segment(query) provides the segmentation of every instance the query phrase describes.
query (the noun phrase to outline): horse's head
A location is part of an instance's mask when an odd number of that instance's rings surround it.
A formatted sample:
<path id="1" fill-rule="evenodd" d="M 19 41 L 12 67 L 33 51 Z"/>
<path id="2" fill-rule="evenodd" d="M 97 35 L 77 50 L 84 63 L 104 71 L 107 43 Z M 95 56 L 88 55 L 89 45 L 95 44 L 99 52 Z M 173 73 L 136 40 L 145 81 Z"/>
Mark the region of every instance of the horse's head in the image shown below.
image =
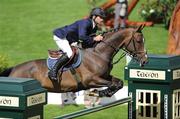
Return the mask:
<path id="1" fill-rule="evenodd" d="M 144 27 L 144 25 L 139 26 L 136 30 L 135 28 L 131 33 L 132 34 L 128 36 L 130 37 L 126 37 L 124 41 L 124 45 L 123 45 L 126 51 L 129 55 L 140 63 L 140 66 L 142 66 L 147 63 L 148 59 L 147 56 L 147 52 L 144 45 L 145 41 L 144 37 L 142 33 L 143 32 L 141 32 Z"/>
<path id="2" fill-rule="evenodd" d="M 142 25 L 137 28 L 138 29 L 130 28 L 129 28 L 115 32 L 108 32 L 108 33 L 104 35 L 104 40 L 99 43 L 95 48 L 95 51 L 97 51 L 101 53 L 101 55 L 105 56 L 105 54 L 110 57 L 111 60 L 117 52 L 121 49 L 123 49 L 128 54 L 131 56 L 140 63 L 141 67 L 142 66 L 146 63 L 147 63 L 147 53 L 144 46 L 144 37 L 141 31 L 145 27 Z"/>

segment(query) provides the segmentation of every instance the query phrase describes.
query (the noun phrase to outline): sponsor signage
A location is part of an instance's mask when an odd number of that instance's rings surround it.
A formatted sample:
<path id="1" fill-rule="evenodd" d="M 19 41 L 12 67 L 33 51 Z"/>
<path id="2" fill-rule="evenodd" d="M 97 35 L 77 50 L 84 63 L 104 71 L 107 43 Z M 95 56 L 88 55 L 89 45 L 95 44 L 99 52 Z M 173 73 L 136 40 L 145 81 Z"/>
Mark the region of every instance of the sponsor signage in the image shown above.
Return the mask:
<path id="1" fill-rule="evenodd" d="M 0 96 L 0 106 L 4 106 L 15 107 L 19 107 L 19 97 L 15 97 L 5 96 Z"/>
<path id="2" fill-rule="evenodd" d="M 0 116 L 0 119 L 14 119 L 12 118 L 1 118 Z"/>
<path id="3" fill-rule="evenodd" d="M 27 106 L 31 106 L 43 103 L 47 102 L 46 101 L 46 93 L 42 93 L 38 94 L 30 96 L 27 97 Z"/>
<path id="4" fill-rule="evenodd" d="M 180 79 L 180 69 L 176 69 L 178 70 L 174 70 L 173 73 L 173 79 Z"/>
<path id="5" fill-rule="evenodd" d="M 130 76 L 129 74 L 130 78 L 148 79 L 154 79 L 165 80 L 165 71 L 152 70 L 148 70 L 134 69 L 130 69 Z"/>
<path id="6" fill-rule="evenodd" d="M 41 119 L 41 116 L 39 115 L 37 116 L 30 117 L 27 119 Z"/>

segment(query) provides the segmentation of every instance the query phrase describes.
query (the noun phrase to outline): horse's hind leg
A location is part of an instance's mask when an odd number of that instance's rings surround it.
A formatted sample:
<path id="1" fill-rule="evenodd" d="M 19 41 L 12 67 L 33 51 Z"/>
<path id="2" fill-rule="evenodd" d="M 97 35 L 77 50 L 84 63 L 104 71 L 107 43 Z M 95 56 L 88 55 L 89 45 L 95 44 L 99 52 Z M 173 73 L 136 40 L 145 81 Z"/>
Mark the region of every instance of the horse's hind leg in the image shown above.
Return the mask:
<path id="1" fill-rule="evenodd" d="M 107 87 L 109 88 L 99 91 L 98 94 L 99 92 L 99 97 L 105 97 L 103 96 L 110 97 L 114 94 L 120 89 L 123 87 L 123 81 L 115 77 L 112 77 L 112 82 L 110 86 Z"/>

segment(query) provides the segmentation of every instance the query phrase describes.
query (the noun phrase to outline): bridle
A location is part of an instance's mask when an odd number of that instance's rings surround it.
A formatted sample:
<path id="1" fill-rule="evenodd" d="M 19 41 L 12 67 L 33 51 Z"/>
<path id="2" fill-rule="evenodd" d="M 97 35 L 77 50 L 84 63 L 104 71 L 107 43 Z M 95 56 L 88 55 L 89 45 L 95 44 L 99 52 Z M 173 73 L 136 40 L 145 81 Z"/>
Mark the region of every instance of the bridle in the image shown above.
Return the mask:
<path id="1" fill-rule="evenodd" d="M 127 54 L 133 58 L 138 61 L 141 61 L 142 57 L 138 58 L 137 55 L 140 54 L 147 54 L 147 51 L 145 50 L 141 51 L 137 51 L 136 45 L 135 44 L 135 40 L 134 36 L 135 32 L 133 32 L 132 36 L 128 43 L 125 47 L 125 48 L 122 49 L 127 53 L 125 54 Z M 131 51 L 127 50 L 129 46 L 129 45 L 132 41 L 133 45 L 133 50 Z M 144 42 L 144 41 L 143 40 L 143 42 Z"/>
<path id="2" fill-rule="evenodd" d="M 117 60 L 117 61 L 111 63 L 114 64 L 115 64 L 119 62 L 126 54 L 133 58 L 134 59 L 139 62 L 141 61 L 142 57 L 138 58 L 137 56 L 139 56 L 136 54 L 143 54 L 141 53 L 146 54 L 148 53 L 145 51 L 137 51 L 137 49 L 135 43 L 135 39 L 134 34 L 137 32 L 133 32 L 132 35 L 132 36 L 127 45 L 122 48 L 123 47 L 119 47 L 117 48 L 110 43 L 102 40 L 101 42 L 105 44 L 110 47 L 115 51 L 112 58 L 117 54 L 120 50 L 121 49 L 124 51 L 121 55 Z M 133 43 L 133 50 L 131 51 L 127 50 L 131 42 Z"/>

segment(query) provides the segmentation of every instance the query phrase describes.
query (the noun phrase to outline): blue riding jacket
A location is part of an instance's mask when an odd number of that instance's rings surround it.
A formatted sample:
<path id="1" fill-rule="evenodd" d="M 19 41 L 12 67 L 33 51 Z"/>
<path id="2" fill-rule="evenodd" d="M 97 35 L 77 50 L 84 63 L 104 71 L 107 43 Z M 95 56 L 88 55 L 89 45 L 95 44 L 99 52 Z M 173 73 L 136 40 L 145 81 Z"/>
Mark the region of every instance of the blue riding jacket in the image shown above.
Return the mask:
<path id="1" fill-rule="evenodd" d="M 60 38 L 62 39 L 65 38 L 69 41 L 70 45 L 73 42 L 79 42 L 80 39 L 82 42 L 83 49 L 84 48 L 92 47 L 94 44 L 95 43 L 92 36 L 89 35 L 92 34 L 96 32 L 97 31 L 97 27 L 96 26 L 93 30 L 93 24 L 92 19 L 88 18 L 86 19 L 79 20 L 75 22 L 72 24 L 59 28 L 58 28 L 53 31 L 54 35 L 55 35 Z"/>

